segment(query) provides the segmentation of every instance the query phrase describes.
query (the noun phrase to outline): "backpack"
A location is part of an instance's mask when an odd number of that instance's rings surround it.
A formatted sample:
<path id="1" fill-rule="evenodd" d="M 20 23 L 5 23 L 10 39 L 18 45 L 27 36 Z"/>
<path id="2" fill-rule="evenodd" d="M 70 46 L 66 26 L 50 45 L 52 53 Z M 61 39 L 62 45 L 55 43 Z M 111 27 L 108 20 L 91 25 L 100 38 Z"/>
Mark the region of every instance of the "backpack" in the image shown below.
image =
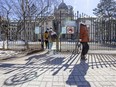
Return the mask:
<path id="1" fill-rule="evenodd" d="M 51 35 L 52 42 L 53 41 L 55 41 L 58 37 L 56 33 L 57 32 L 53 32 Z"/>

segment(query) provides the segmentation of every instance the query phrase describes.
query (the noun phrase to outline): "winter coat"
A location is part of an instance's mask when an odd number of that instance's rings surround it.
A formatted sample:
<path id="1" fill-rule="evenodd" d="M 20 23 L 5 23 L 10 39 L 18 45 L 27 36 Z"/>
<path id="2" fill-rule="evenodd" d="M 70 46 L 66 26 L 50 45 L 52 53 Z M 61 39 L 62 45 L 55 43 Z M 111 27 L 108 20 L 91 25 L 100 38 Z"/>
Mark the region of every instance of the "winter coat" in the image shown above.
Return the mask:
<path id="1" fill-rule="evenodd" d="M 49 33 L 45 32 L 44 35 L 44 40 L 48 40 Z"/>

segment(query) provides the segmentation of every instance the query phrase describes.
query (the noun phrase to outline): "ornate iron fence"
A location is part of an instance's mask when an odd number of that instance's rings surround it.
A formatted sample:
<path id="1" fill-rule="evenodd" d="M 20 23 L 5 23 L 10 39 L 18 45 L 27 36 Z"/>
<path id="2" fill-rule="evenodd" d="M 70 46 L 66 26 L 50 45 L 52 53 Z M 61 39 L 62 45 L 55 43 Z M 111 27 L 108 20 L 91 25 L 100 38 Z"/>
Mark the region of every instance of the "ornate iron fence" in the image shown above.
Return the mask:
<path id="1" fill-rule="evenodd" d="M 66 15 L 63 15 L 60 11 L 60 16 L 58 18 L 60 19 L 56 19 L 55 26 L 56 28 L 56 25 L 58 30 L 55 31 L 57 31 L 60 38 L 59 37 L 59 42 L 58 46 L 60 51 L 73 51 L 75 48 L 77 41 L 78 43 L 79 37 L 79 27 L 80 22 L 85 22 L 86 26 L 87 25 L 89 32 L 90 43 L 89 41 L 90 50 L 116 50 L 116 18 L 106 18 L 94 17 L 96 18 L 90 17 L 85 16 L 87 17 L 82 16 L 84 17 L 79 17 L 78 14 L 73 15 L 73 18 L 71 15 L 71 18 Z"/>
<path id="2" fill-rule="evenodd" d="M 35 49 L 33 50 L 37 49 L 41 49 L 39 50 L 43 49 L 43 41 L 42 37 L 43 31 L 41 30 L 43 30 L 41 26 L 40 26 L 35 22 L 28 22 L 28 21 L 25 23 L 25 30 L 23 26 L 24 24 L 23 22 L 20 23 L 16 21 L 12 21 L 12 23 L 11 21 L 8 29 L 8 27 L 6 28 L 2 27 L 2 29 L 0 29 L 1 32 L 0 33 L 1 33 L 0 38 L 0 49 L 4 49 L 17 50 L 30 50 Z M 6 32 L 2 30 L 7 29 L 7 32 Z M 39 31 L 40 30 L 42 31 Z"/>
<path id="3" fill-rule="evenodd" d="M 57 49 L 61 51 L 73 51 L 75 48 L 75 46 L 79 39 L 79 23 L 83 21 L 87 26 L 89 30 L 89 34 L 90 40 L 89 44 L 90 46 L 90 50 L 116 50 L 116 18 L 101 18 L 83 17 L 79 17 L 78 14 L 71 15 L 69 16 L 65 15 L 60 12 L 60 13 L 53 21 L 53 27 L 55 31 L 56 31 L 59 36 L 58 43 L 55 45 L 57 45 Z M 23 26 L 24 25 L 23 22 L 20 22 L 20 24 L 16 22 L 12 22 L 12 25 L 9 25 L 10 28 L 7 29 L 8 32 L 6 32 L 1 29 L 0 30 L 1 33 L 0 38 L 0 48 L 3 49 L 21 50 L 30 49 L 44 49 L 44 45 L 43 36 L 44 31 L 43 27 L 45 27 L 44 24 L 38 25 L 38 22 L 33 22 L 33 20 L 30 24 L 28 20 L 25 24 L 25 29 L 20 29 L 22 25 Z M 37 34 L 35 32 L 35 28 L 40 28 L 41 31 Z M 6 28 L 4 27 L 3 29 L 5 30 Z"/>

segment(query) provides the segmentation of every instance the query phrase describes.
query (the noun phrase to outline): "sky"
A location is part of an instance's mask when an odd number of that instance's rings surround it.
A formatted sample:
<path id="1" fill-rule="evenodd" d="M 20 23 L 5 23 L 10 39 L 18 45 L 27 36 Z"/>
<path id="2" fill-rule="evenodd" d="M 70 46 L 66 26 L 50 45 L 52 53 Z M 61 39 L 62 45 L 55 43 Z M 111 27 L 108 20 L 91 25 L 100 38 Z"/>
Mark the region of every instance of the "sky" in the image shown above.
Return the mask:
<path id="1" fill-rule="evenodd" d="M 97 4 L 101 1 L 99 0 L 64 0 L 64 3 L 66 3 L 66 5 L 70 5 L 73 6 L 74 9 L 74 13 L 75 12 L 79 11 L 79 13 L 83 13 L 88 15 L 91 16 L 95 16 L 93 13 L 93 9 L 97 7 Z"/>

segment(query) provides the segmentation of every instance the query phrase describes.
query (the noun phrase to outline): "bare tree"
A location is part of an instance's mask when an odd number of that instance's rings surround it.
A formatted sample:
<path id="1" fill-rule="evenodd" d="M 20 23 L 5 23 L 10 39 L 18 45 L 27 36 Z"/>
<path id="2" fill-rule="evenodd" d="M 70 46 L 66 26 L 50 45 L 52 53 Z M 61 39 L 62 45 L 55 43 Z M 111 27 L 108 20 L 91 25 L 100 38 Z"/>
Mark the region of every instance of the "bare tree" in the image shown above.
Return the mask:
<path id="1" fill-rule="evenodd" d="M 23 31 L 25 33 L 24 36 L 25 42 L 27 42 L 28 38 L 26 30 L 26 28 L 31 27 L 32 22 L 36 23 L 35 24 L 36 27 L 37 22 L 39 17 L 42 17 L 43 14 L 43 16 L 45 15 L 47 16 L 52 15 L 53 11 L 55 5 L 59 5 L 57 4 L 61 1 L 57 0 L 0 0 L 0 6 L 1 4 L 0 11 L 1 12 L 3 13 L 0 15 L 5 15 L 3 14 L 7 15 L 4 17 L 6 18 L 8 22 L 8 27 L 10 23 L 9 24 L 10 20 L 15 20 L 13 19 L 17 20 L 17 30 L 15 31 L 11 31 L 14 32 L 14 36 L 16 37 L 16 40 L 18 36 L 16 35 L 18 35 Z M 39 20 L 39 21 L 38 23 L 44 22 L 42 21 L 44 20 Z M 27 26 L 26 22 L 27 23 L 28 21 L 29 25 Z M 28 43 L 26 43 L 27 45 L 27 49 L 28 47 Z"/>
<path id="2" fill-rule="evenodd" d="M 3 19 L 0 27 L 1 27 L 1 30 L 4 33 L 4 39 L 3 39 L 3 50 L 4 48 L 8 49 L 8 34 L 9 34 L 9 30 L 10 30 L 10 16 L 9 16 L 12 12 L 11 13 L 12 5 L 11 4 L 9 4 L 9 2 L 7 0 L 4 0 L 4 1 L 0 2 L 1 8 L 0 8 L 0 11 L 2 11 L 1 13 L 3 14 L 1 14 L 3 16 L 3 18 L 6 18 L 4 20 Z M 6 44 L 4 43 L 4 40 L 6 40 Z M 4 5 L 5 4 L 5 5 Z M 6 45 L 6 46 L 5 46 Z"/>

